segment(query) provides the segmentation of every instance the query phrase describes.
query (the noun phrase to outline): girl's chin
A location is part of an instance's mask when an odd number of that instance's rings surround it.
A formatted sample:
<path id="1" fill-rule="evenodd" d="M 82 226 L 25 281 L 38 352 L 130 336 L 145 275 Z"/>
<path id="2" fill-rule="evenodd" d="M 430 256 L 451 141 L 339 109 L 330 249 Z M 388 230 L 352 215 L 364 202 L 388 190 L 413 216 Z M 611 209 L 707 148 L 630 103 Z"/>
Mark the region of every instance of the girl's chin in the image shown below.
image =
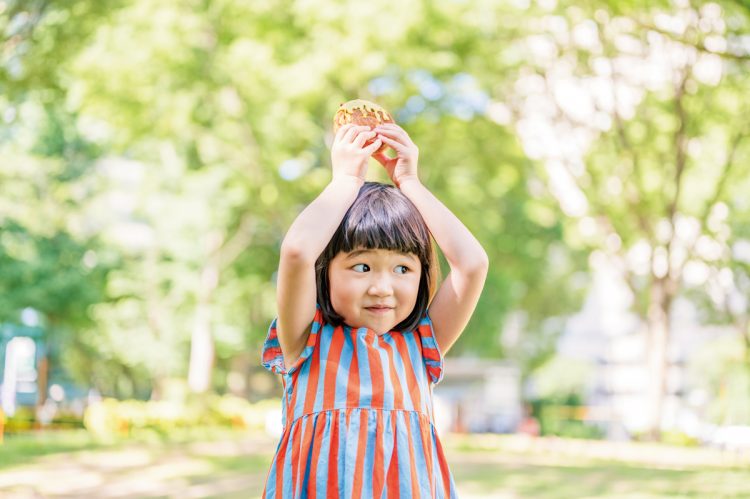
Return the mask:
<path id="1" fill-rule="evenodd" d="M 377 323 L 373 322 L 362 323 L 356 322 L 346 322 L 346 325 L 355 330 L 365 328 L 374 332 L 378 335 L 381 335 L 386 333 L 392 331 L 396 324 L 385 324 L 381 322 Z"/>

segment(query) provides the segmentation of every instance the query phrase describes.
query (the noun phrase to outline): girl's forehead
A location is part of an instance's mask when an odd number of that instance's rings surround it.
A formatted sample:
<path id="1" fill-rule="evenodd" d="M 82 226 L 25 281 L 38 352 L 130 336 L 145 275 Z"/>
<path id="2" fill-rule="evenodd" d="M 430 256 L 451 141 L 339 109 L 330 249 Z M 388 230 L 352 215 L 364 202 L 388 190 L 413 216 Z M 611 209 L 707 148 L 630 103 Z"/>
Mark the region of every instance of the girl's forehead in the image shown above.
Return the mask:
<path id="1" fill-rule="evenodd" d="M 398 257 L 407 258 L 419 261 L 418 257 L 416 254 L 387 249 L 378 249 L 360 248 L 347 252 L 341 251 L 338 256 L 347 260 L 360 257 L 381 258 L 389 258 Z"/>

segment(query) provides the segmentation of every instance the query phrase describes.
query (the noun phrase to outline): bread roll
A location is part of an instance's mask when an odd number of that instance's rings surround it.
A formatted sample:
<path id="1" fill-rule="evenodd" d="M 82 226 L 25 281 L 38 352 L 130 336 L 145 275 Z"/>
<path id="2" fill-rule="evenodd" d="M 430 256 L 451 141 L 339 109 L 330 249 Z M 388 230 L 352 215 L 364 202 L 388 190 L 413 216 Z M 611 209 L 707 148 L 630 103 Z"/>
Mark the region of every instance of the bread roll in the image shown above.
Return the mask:
<path id="1" fill-rule="evenodd" d="M 372 102 L 361 99 L 355 99 L 341 104 L 334 117 L 333 122 L 333 130 L 335 134 L 341 126 L 350 123 L 369 126 L 372 128 L 383 123 L 394 123 L 394 121 L 389 113 L 382 107 Z M 383 144 L 377 152 L 385 150 L 388 146 Z M 374 140 L 370 140 L 365 144 L 368 145 Z"/>

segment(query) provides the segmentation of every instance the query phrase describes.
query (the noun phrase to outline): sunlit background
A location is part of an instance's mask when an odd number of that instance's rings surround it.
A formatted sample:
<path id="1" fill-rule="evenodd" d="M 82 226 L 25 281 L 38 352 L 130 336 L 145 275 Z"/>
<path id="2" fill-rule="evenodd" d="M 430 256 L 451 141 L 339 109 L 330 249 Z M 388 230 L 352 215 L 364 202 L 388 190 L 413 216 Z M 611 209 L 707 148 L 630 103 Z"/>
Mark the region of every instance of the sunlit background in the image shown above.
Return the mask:
<path id="1" fill-rule="evenodd" d="M 461 497 L 604 497 L 731 496 L 750 493 L 750 97 L 750 4 L 743 0 L 698 1 L 426 0 L 325 1 L 321 0 L 0 0 L 0 437 L 0 496 L 259 497 L 281 427 L 280 382 L 260 366 L 260 349 L 275 311 L 275 276 L 281 239 L 294 218 L 329 182 L 332 118 L 340 103 L 353 98 L 371 99 L 389 109 L 419 147 L 421 180 L 472 230 L 489 254 L 491 266 L 484 293 L 471 322 L 445 362 L 445 378 L 435 389 L 437 422 Z M 388 177 L 373 160 L 369 177 L 383 182 Z"/>

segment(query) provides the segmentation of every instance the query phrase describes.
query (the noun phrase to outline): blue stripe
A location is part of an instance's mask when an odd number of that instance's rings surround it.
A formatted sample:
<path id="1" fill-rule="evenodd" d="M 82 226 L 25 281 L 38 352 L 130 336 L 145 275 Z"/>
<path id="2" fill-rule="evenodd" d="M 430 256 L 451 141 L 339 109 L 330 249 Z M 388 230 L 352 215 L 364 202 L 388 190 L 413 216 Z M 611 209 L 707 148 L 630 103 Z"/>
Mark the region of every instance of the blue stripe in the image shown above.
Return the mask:
<path id="1" fill-rule="evenodd" d="M 277 336 L 272 338 L 270 337 L 267 338 L 264 343 L 264 349 L 266 349 L 270 347 L 279 347 L 280 345 L 279 341 Z M 274 323 L 275 325 L 275 320 Z"/>
<path id="2" fill-rule="evenodd" d="M 354 408 L 350 414 L 349 426 L 345 440 L 345 450 L 344 448 L 345 456 L 344 485 L 345 497 L 352 497 L 353 478 L 357 472 L 361 473 L 364 471 L 355 469 L 358 449 L 358 441 L 360 422 L 360 410 Z"/>
<path id="3" fill-rule="evenodd" d="M 376 440 L 377 419 L 379 411 L 367 411 L 367 433 L 366 446 L 363 464 L 363 475 L 362 498 L 369 499 L 373 499 L 373 476 Z"/>
<path id="4" fill-rule="evenodd" d="M 445 490 L 443 481 L 441 465 L 438 459 L 437 448 L 435 441 L 436 437 L 434 428 L 430 427 L 430 431 L 432 446 L 433 474 L 435 486 L 435 493 L 438 498 L 445 498 L 444 490 Z"/>
<path id="5" fill-rule="evenodd" d="M 287 424 L 287 412 L 291 394 L 291 389 L 287 391 L 287 387 L 290 386 L 291 380 L 286 376 L 282 376 L 282 384 L 284 391 L 282 398 L 282 427 L 285 431 Z"/>
<path id="6" fill-rule="evenodd" d="M 344 464 L 347 458 L 345 443 L 346 445 L 346 434 L 347 430 L 346 421 L 346 413 L 342 411 L 338 413 L 339 422 L 338 427 L 338 444 L 339 446 L 338 451 L 337 474 L 339 483 L 338 486 L 337 493 L 340 494 L 345 490 L 345 483 Z"/>
<path id="7" fill-rule="evenodd" d="M 304 362 L 301 371 L 297 377 L 297 384 L 294 388 L 297 392 L 297 396 L 293 410 L 292 418 L 296 419 L 302 416 L 307 389 L 307 385 L 309 380 L 310 362 Z"/>
<path id="8" fill-rule="evenodd" d="M 309 418 L 316 418 L 318 415 L 309 415 L 300 419 L 301 430 L 300 443 L 300 459 L 305 451 L 307 454 L 305 458 L 305 471 L 303 475 L 301 472 L 301 461 L 298 465 L 298 494 L 301 495 L 303 491 L 307 491 L 308 487 L 309 473 L 309 469 L 312 453 L 310 451 L 312 447 L 306 448 L 303 447 L 306 434 L 307 422 Z M 310 431 L 314 433 L 315 419 L 314 420 Z"/>
<path id="9" fill-rule="evenodd" d="M 346 402 L 349 372 L 351 365 L 353 350 L 351 335 L 347 334 L 345 330 L 341 327 L 336 334 L 342 334 L 344 338 L 338 369 L 336 375 L 334 408 L 342 408 L 346 407 Z"/>
<path id="10" fill-rule="evenodd" d="M 276 481 L 276 465 L 278 457 L 278 446 L 277 451 L 271 464 L 271 468 L 266 482 L 265 489 L 264 499 L 268 499 L 275 498 L 277 494 L 275 489 Z M 281 442 L 280 440 L 279 446 Z"/>
<path id="11" fill-rule="evenodd" d="M 399 470 L 399 497 L 406 498 L 411 496 L 410 450 L 411 444 L 408 438 L 408 434 L 406 429 L 408 424 L 408 416 L 414 412 L 407 412 L 399 411 L 394 414 L 398 421 L 396 426 L 397 432 L 396 440 Z"/>
<path id="12" fill-rule="evenodd" d="M 371 404 L 373 389 L 369 366 L 367 338 L 364 334 L 360 335 L 358 330 L 356 335 L 357 347 L 357 354 L 360 382 L 360 392 L 359 407 L 369 407 Z"/>
<path id="13" fill-rule="evenodd" d="M 390 345 L 393 352 L 394 363 L 398 378 L 402 391 L 403 404 L 405 410 L 416 410 L 411 399 L 408 389 L 408 385 L 405 370 L 405 365 L 402 357 L 397 347 L 395 340 L 392 337 L 388 336 L 384 339 Z M 395 334 L 401 334 L 400 332 Z"/>
<path id="14" fill-rule="evenodd" d="M 418 471 L 417 474 L 417 478 L 419 482 L 419 487 L 421 491 L 430 491 L 430 484 L 428 480 L 427 467 L 420 428 L 419 421 L 419 414 L 415 412 L 411 412 L 409 415 L 409 423 L 411 426 L 412 444 L 414 449 L 415 459 L 415 464 Z M 419 470 L 424 470 L 424 472 L 420 474 Z"/>
<path id="15" fill-rule="evenodd" d="M 315 463 L 316 469 L 316 496 L 320 498 L 328 497 L 327 490 L 328 466 L 335 465 L 329 462 L 328 458 L 330 453 L 332 418 L 336 415 L 328 412 L 320 416 L 325 418 L 325 426 L 321 442 L 319 458 L 317 463 Z"/>
<path id="16" fill-rule="evenodd" d="M 319 350 L 320 354 L 319 365 L 319 375 L 318 384 L 315 396 L 315 401 L 313 407 L 313 411 L 318 412 L 323 409 L 324 395 L 324 386 L 327 362 L 330 349 L 332 336 L 331 331 L 332 327 L 328 326 L 323 328 L 322 334 L 319 339 Z"/>

